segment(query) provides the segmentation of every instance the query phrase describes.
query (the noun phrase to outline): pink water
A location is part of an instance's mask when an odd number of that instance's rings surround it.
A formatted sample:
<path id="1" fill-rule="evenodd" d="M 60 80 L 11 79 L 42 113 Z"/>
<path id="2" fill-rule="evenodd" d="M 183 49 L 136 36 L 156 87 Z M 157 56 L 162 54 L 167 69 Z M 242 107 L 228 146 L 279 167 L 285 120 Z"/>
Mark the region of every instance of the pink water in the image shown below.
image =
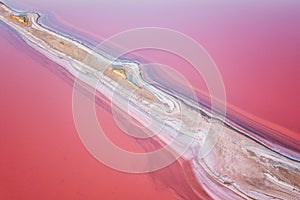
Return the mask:
<path id="1" fill-rule="evenodd" d="M 178 1 L 153 1 L 146 3 L 115 1 L 104 2 L 79 0 L 75 1 L 45 1 L 21 0 L 19 1 L 5 1 L 8 5 L 25 11 L 32 10 L 44 13 L 43 23 L 68 34 L 85 39 L 94 44 L 118 32 L 137 27 L 154 26 L 174 29 L 186 34 L 201 44 L 209 53 L 217 65 L 222 75 L 226 91 L 229 108 L 257 121 L 268 125 L 275 129 L 283 131 L 286 137 L 276 136 L 299 151 L 300 137 L 299 108 L 300 96 L 300 1 L 267 1 L 263 3 L 259 1 L 243 2 L 233 1 L 214 3 L 193 1 L 182 3 Z M 114 199 L 142 198 L 151 199 L 157 198 L 168 199 L 183 197 L 194 198 L 195 193 L 190 189 L 189 184 L 194 184 L 192 176 L 182 170 L 182 166 L 177 163 L 161 171 L 151 174 L 135 175 L 118 172 L 104 166 L 94 159 L 85 149 L 79 139 L 73 122 L 71 102 L 72 92 L 72 83 L 66 80 L 56 69 L 57 65 L 32 50 L 5 26 L 1 24 L 0 30 L 1 64 L 1 105 L 0 164 L 0 199 L 18 199 L 22 198 L 33 199 L 93 199 L 107 197 Z M 152 61 L 165 62 L 187 77 L 194 87 L 207 91 L 203 82 L 196 77 L 184 62 L 165 54 L 156 54 L 144 52 L 143 56 Z M 122 134 L 115 126 L 110 112 L 98 105 L 99 120 L 106 120 L 112 133 Z M 143 150 L 142 146 L 148 144 L 136 144 L 134 140 L 123 136 L 118 145 L 127 145 L 137 150 Z"/>

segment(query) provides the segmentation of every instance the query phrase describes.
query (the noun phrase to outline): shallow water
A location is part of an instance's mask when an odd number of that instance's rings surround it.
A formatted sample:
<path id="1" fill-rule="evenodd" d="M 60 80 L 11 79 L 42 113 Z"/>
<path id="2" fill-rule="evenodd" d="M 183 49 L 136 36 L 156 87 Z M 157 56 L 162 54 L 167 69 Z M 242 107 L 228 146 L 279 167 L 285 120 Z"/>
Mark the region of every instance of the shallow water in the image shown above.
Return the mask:
<path id="1" fill-rule="evenodd" d="M 87 27 L 93 23 L 99 23 L 99 18 L 90 16 L 96 15 L 101 15 L 97 12 L 96 5 L 79 3 L 78 5 L 90 6 L 96 9 L 95 11 L 90 9 L 90 15 L 86 15 L 83 8 L 78 6 L 78 12 L 71 13 L 63 12 L 63 6 L 68 6 L 68 4 L 60 5 L 49 5 L 49 8 L 44 2 L 37 5 L 32 2 L 27 2 L 23 2 L 16 5 L 24 8 L 41 11 L 56 16 L 55 20 L 50 18 L 44 22 L 51 27 L 54 21 L 53 27 L 57 27 L 57 21 L 62 24 L 58 25 L 64 31 L 71 35 L 75 34 L 80 38 L 86 36 L 79 34 L 81 28 L 86 34 L 93 39 L 89 39 L 91 44 L 100 39 L 98 36 L 93 38 L 93 34 L 106 36 L 125 29 L 139 26 L 141 23 L 145 26 L 163 26 L 167 24 L 169 28 L 174 28 L 188 34 L 205 46 L 216 62 L 222 74 L 225 84 L 229 105 L 229 112 L 236 121 L 240 120 L 247 125 L 247 120 L 240 117 L 241 116 L 233 111 L 246 110 L 242 114 L 253 119 L 257 122 L 266 124 L 273 129 L 278 130 L 285 135 L 279 135 L 271 134 L 274 132 L 265 131 L 271 135 L 262 135 L 268 140 L 276 139 L 280 141 L 279 145 L 284 145 L 292 149 L 299 155 L 299 129 L 296 116 L 299 112 L 297 105 L 299 98 L 297 92 L 299 89 L 299 57 L 297 57 L 297 48 L 299 48 L 299 30 L 296 25 L 297 15 L 293 2 L 288 2 L 283 5 L 273 5 L 272 10 L 266 5 L 233 5 L 229 7 L 221 8 L 215 5 L 198 5 L 206 7 L 218 12 L 218 16 L 211 17 L 211 13 L 206 12 L 202 13 L 194 11 L 195 10 L 191 5 L 191 8 L 183 7 L 185 11 L 190 9 L 189 15 L 184 17 L 179 15 L 180 20 L 167 19 L 158 21 L 152 18 L 147 18 L 148 15 L 144 15 L 146 23 L 139 16 L 139 20 L 135 19 L 136 14 L 128 15 L 127 23 L 120 23 L 119 28 L 114 22 L 122 20 L 117 17 L 114 19 L 115 14 L 104 9 L 107 12 L 101 12 L 105 17 L 111 21 L 103 30 L 103 26 L 95 26 Z M 53 87 L 59 80 L 64 86 L 64 84 L 57 76 L 56 67 L 54 64 L 33 51 L 28 49 L 24 44 L 20 46 L 21 40 L 14 36 L 7 35 L 7 28 L 3 28 L 4 39 L 2 48 L 9 45 L 7 41 L 18 47 L 9 51 L 11 53 L 4 57 L 7 61 L 7 65 L 12 67 L 1 69 L 7 74 L 6 78 L 11 77 L 17 70 L 20 65 L 25 65 L 17 59 L 13 59 L 16 55 L 23 56 L 27 67 L 32 65 L 25 57 L 33 57 L 32 63 L 39 59 L 39 63 L 34 65 L 37 71 L 25 69 L 24 68 L 20 76 L 9 89 L 4 89 L 7 92 L 18 94 L 22 91 L 24 98 L 14 96 L 9 93 L 6 96 L 9 108 L 16 108 L 12 105 L 14 101 L 16 105 L 20 104 L 19 100 L 22 99 L 22 104 L 26 104 L 26 95 L 28 99 L 27 100 L 30 105 L 36 105 L 35 100 L 28 98 L 31 96 L 46 95 L 48 100 L 43 99 L 44 103 L 50 101 L 59 101 L 54 99 L 57 94 L 54 88 L 62 90 L 61 95 L 69 92 L 72 90 L 65 85 L 65 90 L 61 86 Z M 172 66 L 183 74 L 189 77 L 189 81 L 197 88 L 205 91 L 206 89 L 203 83 L 199 85 L 199 79 L 191 77 L 186 69 L 182 70 L 183 62 L 176 62 L 172 59 L 166 59 L 166 55 L 143 52 L 142 56 L 152 61 L 163 61 Z M 184 176 L 178 179 L 182 181 L 171 181 L 171 175 L 164 177 L 155 178 L 167 185 L 163 187 L 173 187 L 178 189 L 175 185 L 185 181 Z M 28 117 L 25 123 L 21 116 L 18 121 L 23 121 L 24 126 L 29 128 L 22 131 L 36 135 L 39 131 L 32 130 L 34 120 Z M 70 105 L 70 102 L 65 104 L 59 103 L 53 104 L 49 103 L 53 106 L 40 105 L 39 109 L 52 108 L 48 112 L 52 113 L 54 119 L 57 114 L 53 113 L 57 105 Z M 46 89 L 36 88 L 41 86 L 38 82 L 48 85 L 53 88 L 51 95 L 41 93 Z M 156 193 L 172 197 L 172 192 L 169 193 L 162 189 L 158 192 L 150 186 L 149 194 Z M 187 25 L 182 21 L 194 21 L 199 18 L 199 26 Z M 49 81 L 40 74 L 34 81 L 33 79 L 42 69 L 46 75 L 52 77 Z M 171 17 L 174 15 L 177 8 L 173 8 L 164 12 L 164 15 L 169 12 Z M 189 187 L 182 187 L 187 189 L 178 195 L 192 195 L 192 192 L 187 192 Z M 71 124 L 72 120 L 69 109 L 69 116 L 64 117 L 61 114 L 60 118 L 68 119 Z M 27 140 L 34 143 L 23 134 L 24 139 L 18 137 L 21 143 Z M 22 79 L 27 74 L 33 77 L 27 82 Z M 129 6 L 119 14 L 128 12 L 133 8 Z M 5 81 L 2 87 L 8 87 L 10 79 Z M 236 19 L 238 13 L 243 13 L 245 17 Z M 124 143 L 124 147 L 129 144 L 116 138 L 116 142 Z M 55 76 L 46 70 L 54 68 Z M 37 65 L 47 65 L 46 69 L 44 68 L 38 69 Z M 70 23 L 74 30 L 64 29 L 64 26 L 70 27 Z M 220 28 L 224 30 L 224 34 L 216 33 Z M 70 130 L 64 127 L 67 132 L 75 128 L 70 124 Z M 101 110 L 99 120 L 103 120 L 107 117 L 101 118 L 103 111 Z M 5 119 L 11 123 L 16 121 L 11 121 L 13 117 Z M 48 118 L 45 123 L 55 123 Z M 21 105 L 22 109 L 28 109 L 28 103 L 27 106 Z M 18 108 L 15 113 L 22 116 Z M 67 22 L 59 19 L 73 19 Z M 25 87 L 24 83 L 31 84 L 30 87 Z M 63 109 L 59 108 L 57 111 L 62 114 Z M 15 134 L 21 133 L 16 127 Z M 258 128 L 256 123 L 250 127 Z M 148 5 L 139 5 L 144 9 Z M 109 8 L 114 4 L 104 5 Z M 117 129 L 110 132 L 117 133 Z M 108 175 L 107 179 L 115 175 Z M 15 90 L 17 86 L 22 89 Z M 95 194 L 100 196 L 103 192 Z M 134 195 L 141 196 L 133 193 L 128 196 Z M 161 4 L 160 9 L 165 8 Z M 254 17 L 253 13 L 254 9 L 256 12 Z M 279 17 L 277 11 L 281 11 Z M 27 155 L 33 155 L 30 151 Z M 180 170 L 180 166 L 174 168 Z M 15 137 L 7 140 L 12 141 Z M 129 179 L 132 176 L 126 175 Z M 39 180 L 40 176 L 34 179 Z M 95 187 L 98 183 L 99 182 L 95 182 Z M 35 188 L 33 183 L 31 187 Z M 5 148 L 10 149 L 7 145 Z M 168 167 L 163 170 L 167 171 Z M 262 21 L 260 17 L 264 17 Z M 22 111 L 27 113 L 30 111 Z M 15 163 L 11 164 L 15 167 Z M 40 166 L 40 170 L 44 169 Z M 41 172 L 41 176 L 45 175 Z M 107 118 L 110 118 L 108 113 Z M 25 91 L 29 93 L 24 94 Z M 50 131 L 52 133 L 57 131 Z M 41 154 L 36 156 L 43 156 Z M 27 165 L 26 161 L 23 163 Z M 17 168 L 17 171 L 21 168 Z"/>

